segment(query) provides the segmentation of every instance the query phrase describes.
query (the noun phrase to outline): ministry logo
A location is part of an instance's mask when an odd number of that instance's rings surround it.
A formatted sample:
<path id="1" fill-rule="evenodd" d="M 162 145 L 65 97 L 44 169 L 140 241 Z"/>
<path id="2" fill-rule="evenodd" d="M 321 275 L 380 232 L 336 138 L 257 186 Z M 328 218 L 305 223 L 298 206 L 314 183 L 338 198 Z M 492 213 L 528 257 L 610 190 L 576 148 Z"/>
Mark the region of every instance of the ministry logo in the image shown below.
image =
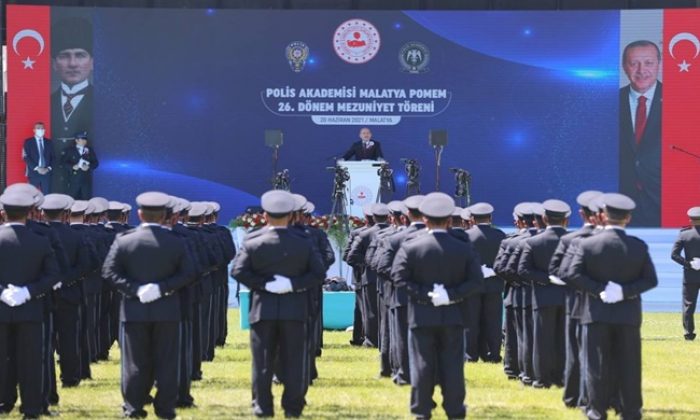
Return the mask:
<path id="1" fill-rule="evenodd" d="M 333 47 L 335 51 L 340 58 L 348 63 L 355 64 L 363 64 L 375 57 L 379 50 L 381 43 L 380 35 L 374 25 L 367 21 L 360 19 L 352 19 L 343 23 L 335 30 L 333 40 Z"/>
<path id="2" fill-rule="evenodd" d="M 430 53 L 428 48 L 423 44 L 419 42 L 408 42 L 399 50 L 399 60 L 402 67 L 402 71 L 413 74 L 417 74 L 427 72 L 430 59 Z"/>

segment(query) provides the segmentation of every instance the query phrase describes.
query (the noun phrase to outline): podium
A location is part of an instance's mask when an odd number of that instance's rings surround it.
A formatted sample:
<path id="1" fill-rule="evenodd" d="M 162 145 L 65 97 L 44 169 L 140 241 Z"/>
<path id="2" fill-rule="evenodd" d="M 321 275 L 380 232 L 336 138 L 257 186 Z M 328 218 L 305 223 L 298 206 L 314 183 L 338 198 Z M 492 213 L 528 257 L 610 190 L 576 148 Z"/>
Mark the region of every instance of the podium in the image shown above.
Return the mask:
<path id="1" fill-rule="evenodd" d="M 381 161 L 368 160 L 360 161 L 348 161 L 338 160 L 337 165 L 347 168 L 350 176 L 350 180 L 347 184 L 346 195 L 348 199 L 347 215 L 363 217 L 362 207 L 368 203 L 376 203 L 380 185 L 380 179 L 378 171 L 382 163 Z"/>

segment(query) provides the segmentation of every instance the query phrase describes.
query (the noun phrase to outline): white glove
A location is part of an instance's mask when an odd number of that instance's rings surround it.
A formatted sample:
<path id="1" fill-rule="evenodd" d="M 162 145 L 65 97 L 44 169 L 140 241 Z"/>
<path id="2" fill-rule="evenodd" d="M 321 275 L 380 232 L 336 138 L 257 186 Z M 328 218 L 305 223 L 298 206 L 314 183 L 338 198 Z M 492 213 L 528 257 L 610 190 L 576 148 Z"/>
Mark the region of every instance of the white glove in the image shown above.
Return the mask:
<path id="1" fill-rule="evenodd" d="M 139 287 L 137 294 L 141 303 L 145 303 L 144 304 L 152 302 L 160 298 L 161 294 L 160 289 L 158 285 L 154 283 L 150 283 Z"/>
<path id="2" fill-rule="evenodd" d="M 77 165 L 81 170 L 85 171 L 89 170 L 90 165 L 89 161 L 87 161 L 81 158 Z"/>
<path id="3" fill-rule="evenodd" d="M 280 275 L 275 275 L 274 280 L 266 283 L 265 288 L 268 292 L 276 294 L 283 294 L 288 293 L 293 291 L 291 283 L 291 280 L 287 277 Z"/>
<path id="4" fill-rule="evenodd" d="M 450 303 L 449 297 L 446 290 L 442 284 L 434 284 L 433 290 L 427 294 L 431 297 L 432 304 L 437 307 L 451 304 Z"/>
<path id="5" fill-rule="evenodd" d="M 0 300 L 9 306 L 15 306 L 15 302 L 12 299 L 12 290 L 8 288 L 5 288 L 0 295 Z"/>
<path id="6" fill-rule="evenodd" d="M 52 287 L 54 291 L 55 291 L 61 288 L 62 286 L 62 282 L 59 282 L 57 283 Z"/>
<path id="7" fill-rule="evenodd" d="M 551 284 L 562 286 L 565 286 L 568 285 L 557 276 L 553 275 L 549 275 L 549 279 Z"/>
<path id="8" fill-rule="evenodd" d="M 600 293 L 601 300 L 603 300 L 603 302 L 611 304 L 619 302 L 623 300 L 623 293 L 622 288 L 619 284 L 612 282 L 608 282 L 604 291 Z"/>
<path id="9" fill-rule="evenodd" d="M 700 269 L 700 258 L 696 257 L 690 261 L 691 268 L 692 267 L 694 270 L 699 271 Z"/>
<path id="10" fill-rule="evenodd" d="M 14 307 L 22 305 L 30 299 L 30 295 L 26 287 L 19 287 L 9 284 L 7 289 L 2 292 L 2 300 L 10 306 Z"/>
<path id="11" fill-rule="evenodd" d="M 494 270 L 490 268 L 485 265 L 482 265 L 481 268 L 482 274 L 484 278 L 487 278 L 494 277 L 496 274 Z"/>

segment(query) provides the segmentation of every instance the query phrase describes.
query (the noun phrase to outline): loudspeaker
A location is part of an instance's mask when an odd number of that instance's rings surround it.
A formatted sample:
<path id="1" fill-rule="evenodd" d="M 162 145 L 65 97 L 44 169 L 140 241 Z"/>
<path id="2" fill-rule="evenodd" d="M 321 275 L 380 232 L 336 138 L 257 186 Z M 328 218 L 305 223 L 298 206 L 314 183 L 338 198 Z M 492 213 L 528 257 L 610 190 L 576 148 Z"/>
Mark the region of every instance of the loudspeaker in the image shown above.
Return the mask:
<path id="1" fill-rule="evenodd" d="M 441 129 L 431 129 L 429 136 L 429 144 L 432 146 L 447 146 L 447 130 Z"/>
<path id="2" fill-rule="evenodd" d="M 283 143 L 283 134 L 281 130 L 265 130 L 265 145 L 269 147 L 280 147 Z"/>

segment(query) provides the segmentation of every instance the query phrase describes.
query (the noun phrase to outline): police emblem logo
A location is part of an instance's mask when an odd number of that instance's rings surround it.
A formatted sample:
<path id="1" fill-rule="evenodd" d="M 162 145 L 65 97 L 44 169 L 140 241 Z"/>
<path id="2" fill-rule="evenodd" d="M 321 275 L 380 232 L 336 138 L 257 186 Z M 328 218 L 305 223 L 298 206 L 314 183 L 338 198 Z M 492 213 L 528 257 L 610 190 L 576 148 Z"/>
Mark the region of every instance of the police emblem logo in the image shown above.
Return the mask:
<path id="1" fill-rule="evenodd" d="M 430 53 L 428 49 L 424 44 L 417 42 L 408 42 L 399 50 L 399 60 L 402 67 L 402 71 L 414 74 L 423 73 L 428 71 L 428 64 L 430 60 Z"/>
<path id="2" fill-rule="evenodd" d="M 369 22 L 361 19 L 352 19 L 341 24 L 335 31 L 333 39 L 333 47 L 338 56 L 347 63 L 356 64 L 363 64 L 375 57 L 379 50 L 381 43 L 380 35 L 375 26 Z"/>
<path id="3" fill-rule="evenodd" d="M 290 66 L 293 71 L 298 73 L 303 70 L 309 55 L 309 50 L 308 46 L 304 43 L 300 41 L 296 41 L 289 44 L 286 48 L 286 56 L 288 60 Z"/>

